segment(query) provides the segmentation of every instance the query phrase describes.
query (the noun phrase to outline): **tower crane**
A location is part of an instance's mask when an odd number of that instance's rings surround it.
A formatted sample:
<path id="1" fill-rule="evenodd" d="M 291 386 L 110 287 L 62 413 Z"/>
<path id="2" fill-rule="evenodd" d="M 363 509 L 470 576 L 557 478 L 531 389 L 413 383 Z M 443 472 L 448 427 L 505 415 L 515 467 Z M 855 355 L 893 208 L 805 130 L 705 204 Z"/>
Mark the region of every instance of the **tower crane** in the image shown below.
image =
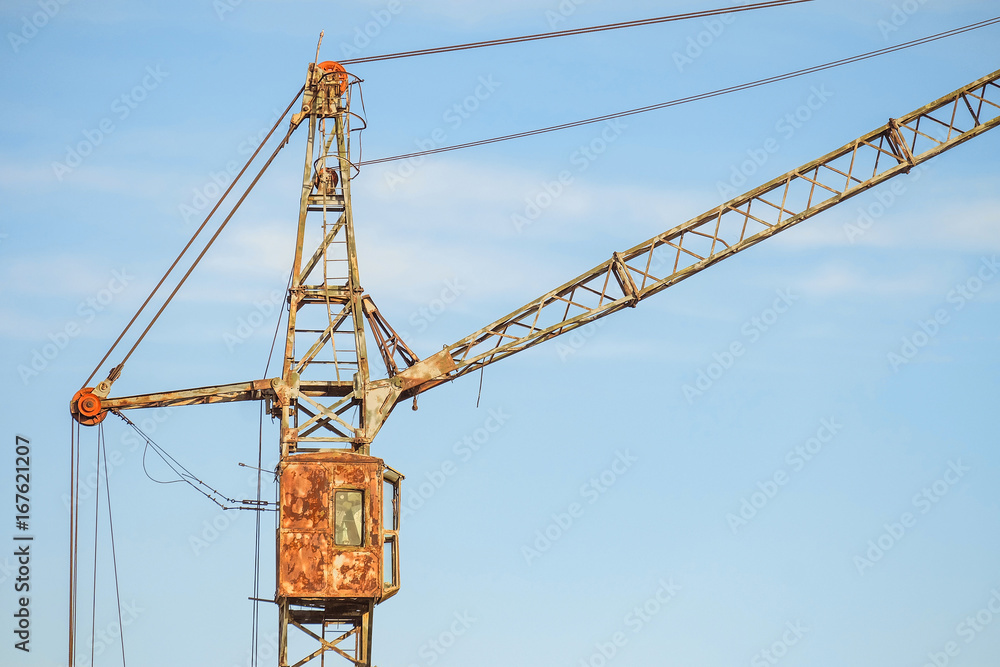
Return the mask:
<path id="1" fill-rule="evenodd" d="M 228 384 L 113 398 L 110 390 L 123 368 L 119 363 L 100 384 L 81 388 L 71 400 L 71 416 L 82 425 L 97 425 L 108 415 L 134 409 L 241 401 L 264 401 L 270 415 L 279 420 L 277 572 L 274 598 L 279 618 L 278 667 L 298 667 L 322 656 L 339 656 L 358 666 L 371 666 L 373 607 L 399 592 L 400 486 L 403 476 L 371 453 L 372 443 L 391 412 L 401 402 L 519 352 L 629 307 L 703 270 L 1000 125 L 1000 70 L 982 77 L 715 208 L 625 250 L 613 252 L 607 260 L 423 359 L 409 348 L 360 286 L 350 185 L 359 168 L 351 153 L 352 133 L 363 127 L 363 119 L 351 111 L 351 98 L 360 80 L 333 61 L 310 63 L 299 111 L 292 116 L 288 133 L 306 126 L 306 150 L 287 303 L 288 313 L 280 376 Z M 289 634 L 294 632 L 315 643 L 316 649 L 298 657 L 289 655 Z M 385 378 L 372 378 L 368 343 L 373 341 L 386 370 Z M 315 249 L 306 240 L 319 237 Z"/>

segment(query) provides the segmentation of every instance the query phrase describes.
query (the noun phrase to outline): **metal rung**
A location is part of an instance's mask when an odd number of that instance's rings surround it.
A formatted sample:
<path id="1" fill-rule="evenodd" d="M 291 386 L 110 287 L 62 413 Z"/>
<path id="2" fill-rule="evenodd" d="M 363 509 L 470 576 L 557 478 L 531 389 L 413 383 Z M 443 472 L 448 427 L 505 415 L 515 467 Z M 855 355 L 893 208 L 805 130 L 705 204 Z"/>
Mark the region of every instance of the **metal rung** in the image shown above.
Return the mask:
<path id="1" fill-rule="evenodd" d="M 350 366 L 357 366 L 359 362 L 355 361 L 333 361 L 313 360 L 308 362 L 307 366 L 308 365 L 318 364 Z"/>
<path id="2" fill-rule="evenodd" d="M 313 334 L 324 333 L 328 330 L 324 329 L 297 329 L 295 333 L 311 333 Z M 354 335 L 354 331 L 346 331 L 338 330 L 331 333 L 338 334 L 347 334 Z"/>
<path id="3" fill-rule="evenodd" d="M 301 437 L 297 440 L 300 442 L 351 442 L 353 438 L 341 437 L 322 437 L 319 436 L 315 437 Z"/>

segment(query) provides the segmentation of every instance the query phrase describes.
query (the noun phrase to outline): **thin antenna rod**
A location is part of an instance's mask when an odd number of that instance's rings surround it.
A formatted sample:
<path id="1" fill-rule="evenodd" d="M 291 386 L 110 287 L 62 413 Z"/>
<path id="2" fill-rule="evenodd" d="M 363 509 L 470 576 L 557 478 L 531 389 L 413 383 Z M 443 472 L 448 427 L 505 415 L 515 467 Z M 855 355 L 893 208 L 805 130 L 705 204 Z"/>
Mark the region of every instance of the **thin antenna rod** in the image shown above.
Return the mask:
<path id="1" fill-rule="evenodd" d="M 321 30 L 317 46 L 316 55 L 314 62 L 318 64 L 319 54 L 324 34 L 324 31 Z"/>

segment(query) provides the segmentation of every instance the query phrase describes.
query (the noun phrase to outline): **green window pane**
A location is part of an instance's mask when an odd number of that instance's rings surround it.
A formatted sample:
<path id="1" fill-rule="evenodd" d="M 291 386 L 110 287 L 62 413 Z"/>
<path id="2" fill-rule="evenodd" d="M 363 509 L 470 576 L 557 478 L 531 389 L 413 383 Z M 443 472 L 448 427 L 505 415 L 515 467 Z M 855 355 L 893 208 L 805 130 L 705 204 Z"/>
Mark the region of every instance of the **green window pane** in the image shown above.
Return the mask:
<path id="1" fill-rule="evenodd" d="M 336 545 L 343 546 L 363 546 L 364 517 L 363 508 L 363 492 L 358 490 L 339 490 L 335 492 L 334 509 L 334 540 Z"/>

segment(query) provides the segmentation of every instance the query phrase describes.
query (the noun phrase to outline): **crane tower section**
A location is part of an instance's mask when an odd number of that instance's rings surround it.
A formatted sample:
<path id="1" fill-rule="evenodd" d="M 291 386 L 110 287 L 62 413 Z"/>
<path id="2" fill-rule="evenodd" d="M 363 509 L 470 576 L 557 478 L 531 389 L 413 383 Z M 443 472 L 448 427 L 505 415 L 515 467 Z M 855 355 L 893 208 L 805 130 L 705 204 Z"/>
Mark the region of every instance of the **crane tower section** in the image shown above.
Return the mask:
<path id="1" fill-rule="evenodd" d="M 350 155 L 351 141 L 350 78 L 337 63 L 311 64 L 300 110 L 292 119 L 293 125 L 308 122 L 305 164 L 288 298 L 289 312 L 281 379 L 285 386 L 278 388 L 277 411 L 281 419 L 281 455 L 285 456 L 303 450 L 337 447 L 357 447 L 367 452 L 367 444 L 358 440 L 359 414 L 363 408 L 363 397 L 354 392 L 356 385 L 362 386 L 369 380 L 360 283 L 350 198 L 350 186 L 353 166 Z M 305 247 L 316 247 L 309 257 L 304 256 Z M 331 397 L 337 399 L 332 405 L 325 404 Z"/>
<path id="2" fill-rule="evenodd" d="M 373 606 L 398 591 L 399 474 L 368 453 L 372 435 L 370 379 L 366 342 L 367 320 L 390 373 L 397 370 L 396 358 L 408 365 L 416 359 L 382 318 L 360 284 L 349 185 L 358 168 L 351 158 L 351 121 L 365 122 L 350 111 L 350 98 L 356 80 L 336 62 L 310 64 L 300 112 L 292 117 L 293 126 L 308 122 L 307 144 L 288 299 L 289 314 L 281 377 L 272 381 L 271 414 L 280 418 L 279 506 L 275 602 L 279 605 L 279 666 L 300 665 L 327 654 L 338 655 L 357 665 L 370 665 Z M 290 663 L 289 652 L 305 656 Z M 290 642 L 289 630 L 298 630 Z"/>

